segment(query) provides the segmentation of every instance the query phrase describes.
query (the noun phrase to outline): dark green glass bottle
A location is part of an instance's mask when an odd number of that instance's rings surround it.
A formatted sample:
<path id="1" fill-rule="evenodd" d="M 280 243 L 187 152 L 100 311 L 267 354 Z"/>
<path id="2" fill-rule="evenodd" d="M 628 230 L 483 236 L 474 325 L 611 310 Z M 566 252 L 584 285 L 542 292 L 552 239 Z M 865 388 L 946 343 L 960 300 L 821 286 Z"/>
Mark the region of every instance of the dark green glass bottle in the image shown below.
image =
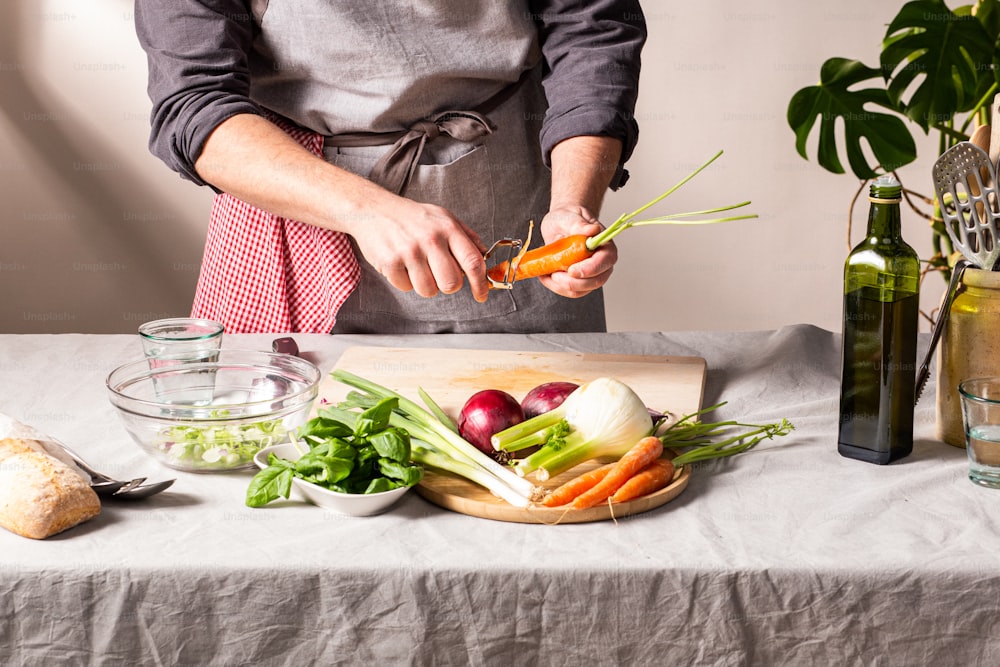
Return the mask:
<path id="1" fill-rule="evenodd" d="M 845 290 L 842 353 L 842 367 L 838 451 L 842 456 L 885 465 L 912 452 L 916 356 L 919 307 L 919 260 L 914 250 L 902 240 L 900 218 L 901 185 L 892 176 L 878 177 L 869 190 L 870 209 L 866 238 L 851 251 L 845 263 Z"/>

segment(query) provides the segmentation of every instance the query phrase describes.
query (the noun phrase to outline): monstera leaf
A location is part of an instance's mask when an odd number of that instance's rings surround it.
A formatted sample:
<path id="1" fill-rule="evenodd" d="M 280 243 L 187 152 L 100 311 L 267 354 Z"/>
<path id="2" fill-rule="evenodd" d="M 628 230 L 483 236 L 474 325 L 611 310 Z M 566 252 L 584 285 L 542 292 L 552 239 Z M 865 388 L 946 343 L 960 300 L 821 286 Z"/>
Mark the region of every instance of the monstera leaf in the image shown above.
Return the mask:
<path id="1" fill-rule="evenodd" d="M 955 13 L 963 16 L 967 15 L 974 16 L 984 27 L 988 35 L 996 36 L 1000 34 L 1000 0 L 979 0 L 975 6 L 966 6 L 954 9 Z"/>
<path id="2" fill-rule="evenodd" d="M 808 159 L 806 143 L 818 117 L 820 121 L 817 159 L 821 166 L 834 173 L 845 173 L 838 154 L 836 131 L 838 119 L 842 121 L 848 161 L 854 174 L 861 179 L 874 178 L 878 173 L 875 168 L 880 166 L 883 172 L 893 170 L 916 160 L 916 145 L 905 123 L 900 117 L 870 110 L 868 104 L 892 110 L 892 103 L 885 88 L 863 88 L 851 90 L 852 86 L 873 79 L 883 83 L 880 70 L 868 67 L 859 61 L 842 58 L 831 58 L 822 65 L 819 84 L 799 90 L 791 99 L 787 111 L 787 121 L 796 134 L 796 147 L 801 156 Z M 877 162 L 875 166 L 869 165 L 861 144 L 862 138 L 866 140 Z"/>
<path id="3" fill-rule="evenodd" d="M 888 27 L 880 58 L 882 69 L 888 80 L 887 92 L 891 103 L 926 132 L 930 126 L 950 120 L 954 113 L 972 110 L 995 79 L 992 70 L 981 66 L 994 60 L 994 42 L 980 20 L 964 11 L 960 14 L 953 12 L 940 0 L 915 0 L 904 5 Z M 912 89 L 908 100 L 904 101 L 904 95 Z"/>

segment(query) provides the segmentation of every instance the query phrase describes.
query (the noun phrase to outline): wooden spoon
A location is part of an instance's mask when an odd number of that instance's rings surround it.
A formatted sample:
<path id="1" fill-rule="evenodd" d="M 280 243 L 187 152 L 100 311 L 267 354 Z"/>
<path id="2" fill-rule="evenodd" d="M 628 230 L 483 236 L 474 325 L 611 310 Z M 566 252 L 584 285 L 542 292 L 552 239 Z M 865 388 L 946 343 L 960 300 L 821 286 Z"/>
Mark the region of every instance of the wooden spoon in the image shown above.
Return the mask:
<path id="1" fill-rule="evenodd" d="M 970 136 L 969 141 L 974 144 L 985 152 L 990 153 L 991 137 L 992 132 L 991 125 L 979 125 Z M 974 177 L 969 177 L 966 181 L 972 196 L 979 196 L 980 192 L 978 184 Z M 981 169 L 980 171 L 983 182 L 988 188 L 991 184 L 989 175 L 987 169 Z M 984 208 L 981 203 L 977 203 L 977 208 L 981 219 L 984 215 Z M 1000 129 L 1000 124 L 994 123 L 993 127 Z M 996 145 L 1000 146 L 1000 140 L 998 140 Z M 996 162 L 991 157 L 991 161 Z"/>

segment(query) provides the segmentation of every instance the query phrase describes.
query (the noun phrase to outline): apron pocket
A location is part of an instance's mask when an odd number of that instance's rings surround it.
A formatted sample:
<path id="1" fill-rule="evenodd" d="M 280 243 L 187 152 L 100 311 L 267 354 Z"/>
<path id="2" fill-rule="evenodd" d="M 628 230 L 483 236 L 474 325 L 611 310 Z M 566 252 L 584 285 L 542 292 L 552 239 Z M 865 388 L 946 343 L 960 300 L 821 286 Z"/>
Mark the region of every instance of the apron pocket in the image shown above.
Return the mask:
<path id="1" fill-rule="evenodd" d="M 443 206 L 479 234 L 484 244 L 488 246 L 495 241 L 495 196 L 488 148 L 483 145 L 477 145 L 456 158 L 451 150 L 445 151 L 446 164 L 419 164 L 403 195 L 416 201 Z M 503 316 L 514 312 L 516 308 L 512 295 L 508 291 L 493 290 L 486 303 L 477 303 L 472 297 L 467 282 L 459 292 L 449 295 L 441 294 L 429 299 L 412 292 L 402 292 L 393 287 L 359 254 L 362 276 L 354 298 L 361 313 L 384 314 L 413 321 L 428 322 L 458 322 Z M 340 149 L 335 152 L 328 149 L 325 156 L 327 160 L 356 174 L 367 176 L 382 152 L 368 149 Z"/>

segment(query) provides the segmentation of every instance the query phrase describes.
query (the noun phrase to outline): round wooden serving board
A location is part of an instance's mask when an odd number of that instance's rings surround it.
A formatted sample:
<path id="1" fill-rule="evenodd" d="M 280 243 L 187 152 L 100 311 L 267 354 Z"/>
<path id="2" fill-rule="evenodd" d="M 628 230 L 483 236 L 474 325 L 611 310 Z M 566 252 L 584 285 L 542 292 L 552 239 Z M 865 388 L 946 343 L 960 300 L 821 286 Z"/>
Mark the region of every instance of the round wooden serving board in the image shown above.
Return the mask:
<path id="1" fill-rule="evenodd" d="M 416 492 L 429 501 L 446 509 L 476 517 L 508 522 L 542 524 L 579 523 L 616 519 L 648 511 L 661 506 L 678 496 L 687 487 L 691 473 L 691 466 L 684 466 L 675 473 L 672 482 L 666 487 L 654 493 L 623 503 L 610 504 L 606 502 L 592 508 L 577 510 L 565 507 L 548 508 L 543 506 L 535 506 L 524 508 L 515 507 L 491 494 L 488 490 L 465 479 L 442 472 L 426 471 L 423 479 L 415 488 Z M 543 486 L 552 490 L 571 478 L 604 464 L 597 461 L 588 461 L 547 481 Z M 676 457 L 677 452 L 670 452 L 668 458 Z"/>
<path id="2" fill-rule="evenodd" d="M 486 388 L 503 388 L 519 400 L 533 387 L 543 382 L 567 381 L 579 384 L 601 377 L 614 377 L 631 387 L 648 407 L 675 415 L 689 414 L 700 410 L 706 375 L 706 361 L 699 357 L 622 355 L 573 352 L 443 348 L 404 348 L 353 346 L 344 351 L 335 366 L 381 384 L 415 401 L 420 389 L 425 389 L 448 415 L 457 416 L 466 400 L 476 391 Z M 677 472 L 671 484 L 657 492 L 630 502 L 612 505 L 606 503 L 586 510 L 538 507 L 517 508 L 497 498 L 485 489 L 465 479 L 428 470 L 415 491 L 425 499 L 446 509 L 472 516 L 510 522 L 551 524 L 588 522 L 619 518 L 648 511 L 669 502 L 686 488 L 691 474 L 690 465 Z M 337 404 L 351 389 L 328 375 L 322 382 L 314 410 L 325 402 Z M 596 461 L 582 464 L 547 482 L 544 486 L 554 488 L 570 478 L 598 465 Z"/>

